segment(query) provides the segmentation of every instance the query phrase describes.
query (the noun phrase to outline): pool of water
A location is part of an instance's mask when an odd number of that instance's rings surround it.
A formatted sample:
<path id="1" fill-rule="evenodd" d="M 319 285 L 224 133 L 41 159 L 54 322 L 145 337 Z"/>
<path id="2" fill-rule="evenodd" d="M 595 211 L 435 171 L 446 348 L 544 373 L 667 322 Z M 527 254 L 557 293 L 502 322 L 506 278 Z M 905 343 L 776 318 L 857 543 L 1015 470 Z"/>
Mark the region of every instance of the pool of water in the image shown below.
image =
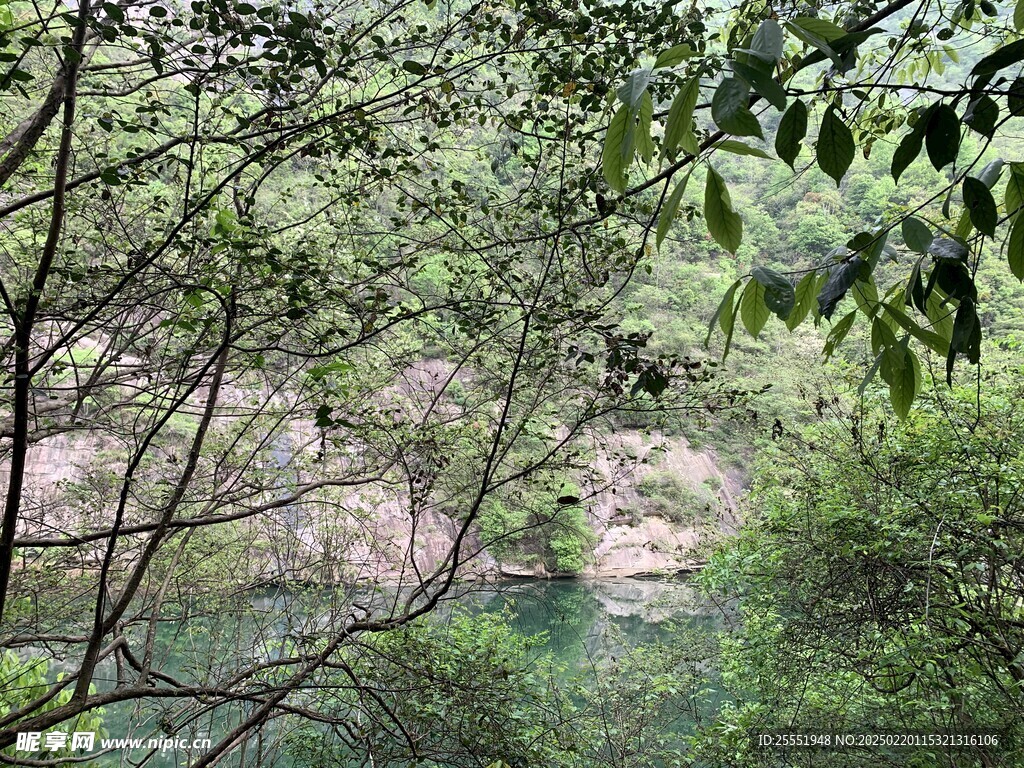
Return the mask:
<path id="1" fill-rule="evenodd" d="M 464 586 L 433 613 L 432 621 L 442 621 L 457 605 L 473 613 L 501 613 L 515 630 L 525 635 L 543 637 L 541 648 L 564 669 L 583 674 L 596 674 L 602 662 L 640 644 L 674 641 L 680 627 L 715 628 L 720 620 L 716 611 L 700 601 L 694 589 L 685 580 L 619 579 L 595 580 L 516 581 L 482 586 Z M 162 670 L 180 679 L 215 679 L 227 670 L 244 665 L 246 659 L 222 649 L 233 648 L 255 660 L 287 652 L 285 641 L 316 625 L 334 606 L 349 605 L 353 593 L 277 591 L 250 595 L 254 618 L 225 617 L 223 621 L 200 620 L 162 626 L 157 636 Z M 182 703 L 155 700 L 107 707 L 103 722 L 111 738 L 160 736 L 161 722 L 181 722 Z M 225 716 L 222 709 L 197 716 L 175 736 L 188 740 L 205 736 L 216 740 L 244 715 L 244 706 Z M 268 733 L 265 739 L 255 738 L 219 765 L 271 765 L 287 768 L 291 763 L 283 753 L 274 753 Z M 149 749 L 115 749 L 96 761 L 101 766 L 134 766 L 151 753 Z M 146 764 L 162 768 L 189 764 L 198 751 L 179 749 L 151 755 Z M 380 591 L 359 599 L 384 603 L 394 599 L 394 592 Z M 100 688 L 111 687 L 115 669 L 108 667 L 98 682 Z"/>

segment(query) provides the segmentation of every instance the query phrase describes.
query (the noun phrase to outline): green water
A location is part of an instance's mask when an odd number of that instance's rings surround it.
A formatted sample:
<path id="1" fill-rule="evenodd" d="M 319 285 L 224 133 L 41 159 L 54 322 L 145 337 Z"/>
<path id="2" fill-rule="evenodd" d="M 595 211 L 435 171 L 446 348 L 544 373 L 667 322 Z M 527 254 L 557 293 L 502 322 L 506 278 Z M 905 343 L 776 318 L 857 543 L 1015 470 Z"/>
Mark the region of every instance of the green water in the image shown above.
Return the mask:
<path id="1" fill-rule="evenodd" d="M 622 579 L 618 580 L 521 581 L 483 587 L 464 587 L 462 593 L 443 603 L 431 618 L 441 622 L 456 605 L 475 613 L 502 613 L 516 632 L 545 638 L 542 648 L 568 670 L 595 674 L 600 663 L 639 644 L 670 640 L 679 626 L 713 627 L 718 613 L 699 603 L 692 588 L 683 580 Z M 335 599 L 336 593 L 300 594 L 285 592 L 266 592 L 252 596 L 253 608 L 267 621 L 233 620 L 197 622 L 197 626 L 164 626 L 158 635 L 163 670 L 183 681 L 212 671 L 195 669 L 193 660 L 209 656 L 211 648 L 261 648 L 263 658 L 274 658 L 275 640 L 300 633 L 303 624 L 317 623 L 302 606 L 313 601 L 320 612 Z M 107 708 L 104 720 L 110 737 L 150 737 L 158 730 L 161 719 L 180 711 L 180 702 L 144 702 Z M 236 753 L 221 765 L 256 764 L 255 753 L 260 752 L 259 763 L 287 768 L 289 760 L 269 747 L 252 739 L 247 756 Z M 209 736 L 216 742 L 229 726 L 218 713 L 198 718 L 177 735 L 186 738 Z M 100 760 L 103 766 L 127 766 L 138 762 L 149 750 L 115 750 Z M 148 764 L 156 767 L 187 765 L 193 756 L 186 749 L 163 755 L 157 754 Z M 244 660 L 221 652 L 221 671 L 244 665 Z M 272 629 L 254 645 L 253 635 L 259 623 Z M 340 604 L 353 599 L 350 593 L 336 597 Z M 388 593 L 377 593 L 376 600 L 388 602 Z M 237 709 L 233 723 L 243 714 Z"/>

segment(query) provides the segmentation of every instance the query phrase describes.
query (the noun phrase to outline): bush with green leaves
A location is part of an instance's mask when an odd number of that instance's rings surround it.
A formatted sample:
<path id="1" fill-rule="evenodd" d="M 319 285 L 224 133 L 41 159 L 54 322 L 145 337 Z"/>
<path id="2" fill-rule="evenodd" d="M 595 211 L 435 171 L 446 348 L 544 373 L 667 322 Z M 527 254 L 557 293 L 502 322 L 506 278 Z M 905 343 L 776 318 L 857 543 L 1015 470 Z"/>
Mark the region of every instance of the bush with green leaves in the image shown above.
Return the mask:
<path id="1" fill-rule="evenodd" d="M 1024 413 L 1019 369 L 988 381 L 988 392 L 979 398 L 977 389 L 960 389 L 927 397 L 904 422 L 893 423 L 873 400 L 849 413 L 824 411 L 818 423 L 780 439 L 777 449 L 763 456 L 750 500 L 747 525 L 738 538 L 715 555 L 701 579 L 707 588 L 740 601 L 742 623 L 724 645 L 722 675 L 734 700 L 721 710 L 717 724 L 703 733 L 699 748 L 720 766 L 788 765 L 789 754 L 758 751 L 749 733 L 814 731 L 840 733 L 996 734 L 1000 746 L 954 751 L 935 746 L 817 752 L 816 766 L 1020 765 L 1024 755 L 1024 531 Z"/>
<path id="2" fill-rule="evenodd" d="M 637 489 L 641 496 L 644 510 L 650 514 L 655 514 L 677 523 L 692 523 L 708 512 L 714 501 L 713 496 L 706 487 L 695 491 L 686 480 L 673 470 L 651 471 L 638 482 Z"/>
<path id="3" fill-rule="evenodd" d="M 5 720 L 14 713 L 18 712 L 27 704 L 50 691 L 55 682 L 49 674 L 50 664 L 46 659 L 39 656 L 22 657 L 9 650 L 0 652 L 0 720 Z M 65 758 L 75 758 L 76 764 L 91 768 L 100 764 L 91 760 L 84 760 L 87 755 L 80 750 L 71 750 L 70 734 L 64 747 L 35 754 L 16 751 L 14 747 L 8 747 L 0 751 L 7 758 L 5 762 L 14 758 L 38 760 L 43 758 L 54 760 Z M 68 734 L 75 732 L 86 732 L 94 734 L 94 746 L 98 751 L 98 740 L 106 736 L 107 732 L 103 725 L 104 709 L 98 708 L 90 712 L 82 714 L 53 730 Z M 71 691 L 59 691 L 45 706 L 47 711 L 65 705 L 71 697 Z M 25 717 L 14 719 L 14 727 Z M 63 679 L 63 675 L 58 675 L 57 680 Z"/>
<path id="4" fill-rule="evenodd" d="M 288 736 L 289 753 L 297 767 L 349 766 L 368 760 L 378 767 L 417 765 L 454 768 L 493 765 L 575 768 L 628 765 L 643 768 L 684 764 L 685 734 L 707 706 L 706 661 L 714 651 L 711 636 L 679 627 L 679 643 L 624 647 L 614 658 L 590 660 L 585 668 L 571 669 L 559 664 L 545 648 L 545 636 L 526 636 L 512 629 L 507 613 L 471 614 L 459 608 L 443 621 L 440 616 L 370 637 L 341 663 L 335 685 L 323 685 L 308 694 L 320 699 L 318 708 L 357 726 L 346 730 L 305 724 Z"/>

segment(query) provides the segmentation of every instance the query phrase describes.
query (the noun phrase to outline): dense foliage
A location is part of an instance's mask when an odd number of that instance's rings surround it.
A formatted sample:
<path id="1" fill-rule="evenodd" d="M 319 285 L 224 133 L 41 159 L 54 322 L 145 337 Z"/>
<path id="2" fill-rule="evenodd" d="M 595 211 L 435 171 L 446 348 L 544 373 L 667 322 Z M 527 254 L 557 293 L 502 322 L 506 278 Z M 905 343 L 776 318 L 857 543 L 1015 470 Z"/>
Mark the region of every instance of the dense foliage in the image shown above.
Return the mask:
<path id="1" fill-rule="evenodd" d="M 968 756 L 1012 766 L 1020 727 L 1019 388 L 981 375 L 1015 361 L 1024 331 L 1024 167 L 1016 138 L 1021 118 L 1024 5 L 972 0 L 785 4 L 575 0 L 520 2 L 142 0 L 48 5 L 0 1 L 0 458 L 5 476 L 0 551 L 0 757 L 17 761 L 16 734 L 79 726 L 100 731 L 130 712 L 147 734 L 216 736 L 189 764 L 306 764 L 567 765 L 783 764 L 793 756 L 754 750 L 753 731 L 790 728 L 994 730 L 1006 748 Z M 496 559 L 553 573 L 582 573 L 596 544 L 589 505 L 625 482 L 642 459 L 619 439 L 681 434 L 716 449 L 731 477 L 754 482 L 747 530 L 718 554 L 704 582 L 741 617 L 721 643 L 680 630 L 675 642 L 626 652 L 579 681 L 502 621 L 439 611 L 458 581 L 492 572 Z M 694 489 L 660 466 L 637 483 L 631 523 L 649 515 L 721 534 L 719 488 Z M 812 755 L 839 764 L 951 761 L 950 752 L 882 753 Z M 722 364 L 701 359 L 711 343 Z"/>
<path id="2" fill-rule="evenodd" d="M 1024 510 L 1021 506 L 1024 430 L 1019 370 L 992 383 L 980 406 L 973 391 L 928 397 L 904 423 L 893 424 L 875 406 L 852 413 L 836 413 L 833 405 L 818 423 L 787 438 L 766 458 L 751 496 L 755 511 L 737 542 L 721 553 L 703 580 L 739 600 L 743 626 L 724 646 L 722 672 L 736 696 L 704 743 L 718 765 L 781 765 L 785 755 L 758 750 L 749 733 L 807 733 L 996 735 L 999 746 L 953 748 L 934 746 L 815 751 L 815 765 L 1018 765 L 1024 752 L 1021 700 L 1024 682 Z"/>

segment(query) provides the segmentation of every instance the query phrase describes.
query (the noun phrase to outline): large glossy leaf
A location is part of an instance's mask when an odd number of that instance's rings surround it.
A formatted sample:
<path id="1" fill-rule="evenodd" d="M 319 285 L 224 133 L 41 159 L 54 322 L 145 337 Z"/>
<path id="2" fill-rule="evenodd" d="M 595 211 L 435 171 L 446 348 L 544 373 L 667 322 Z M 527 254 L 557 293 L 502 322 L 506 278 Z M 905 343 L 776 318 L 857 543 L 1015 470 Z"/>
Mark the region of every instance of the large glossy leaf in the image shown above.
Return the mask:
<path id="1" fill-rule="evenodd" d="M 832 39 L 838 39 L 843 36 L 833 30 L 823 30 L 819 27 L 816 32 L 807 27 L 816 27 L 817 19 L 808 19 L 804 17 L 786 23 L 786 28 L 796 37 L 805 43 L 815 48 L 823 54 L 830 58 L 837 68 L 842 68 L 843 62 L 840 56 L 829 44 L 829 37 L 818 33 L 824 31 L 828 32 Z M 802 20 L 811 24 L 799 24 Z"/>
<path id="2" fill-rule="evenodd" d="M 933 112 L 937 105 L 933 104 L 920 112 L 910 131 L 902 138 L 893 156 L 891 171 L 894 180 L 898 182 L 899 178 L 903 172 L 917 157 L 922 149 L 925 133 Z"/>
<path id="3" fill-rule="evenodd" d="M 1016 216 L 1024 205 L 1024 163 L 1010 163 L 1010 172 L 1004 198 L 1004 205 L 1007 215 Z"/>
<path id="4" fill-rule="evenodd" d="M 963 182 L 963 194 L 964 204 L 970 216 L 970 220 L 979 231 L 994 238 L 998 218 L 996 203 L 988 187 L 984 182 L 968 175 Z"/>
<path id="5" fill-rule="evenodd" d="M 818 164 L 824 172 L 834 179 L 838 185 L 852 163 L 856 149 L 852 133 L 838 116 L 834 106 L 830 106 L 824 114 L 816 146 L 816 155 Z"/>
<path id="6" fill-rule="evenodd" d="M 1020 280 L 1024 282 L 1024 217 L 1018 216 L 1014 221 L 1012 226 L 1006 248 L 1008 261 L 1012 274 Z"/>
<path id="7" fill-rule="evenodd" d="M 1005 68 L 1024 60 L 1024 40 L 1018 40 L 1002 47 L 979 61 L 971 72 L 971 77 L 981 77 L 994 74 Z"/>
<path id="8" fill-rule="evenodd" d="M 908 347 L 900 346 L 904 359 L 898 370 L 892 370 L 888 381 L 889 387 L 890 401 L 898 418 L 902 420 L 908 416 L 914 401 L 920 391 L 922 381 L 920 364 L 913 350 Z"/>
<path id="9" fill-rule="evenodd" d="M 1001 176 L 1002 170 L 1006 164 L 1002 159 L 996 159 L 986 164 L 977 177 L 989 190 L 993 189 Z"/>
<path id="10" fill-rule="evenodd" d="M 726 292 L 710 321 L 707 335 L 704 346 L 708 348 L 716 322 L 727 337 L 731 337 L 734 324 L 735 308 L 734 295 L 743 282 L 742 280 L 736 280 Z"/>
<path id="11" fill-rule="evenodd" d="M 915 252 L 923 254 L 927 253 L 931 245 L 933 238 L 933 234 L 927 225 L 919 219 L 913 217 L 909 217 L 902 222 L 902 233 L 906 246 Z"/>
<path id="12" fill-rule="evenodd" d="M 969 102 L 963 117 L 963 122 L 973 130 L 987 137 L 992 138 L 999 116 L 999 106 L 993 99 L 986 94 L 982 94 Z"/>
<path id="13" fill-rule="evenodd" d="M 950 304 L 944 301 L 944 297 L 937 291 L 933 291 L 926 299 L 926 313 L 931 325 L 932 330 L 948 342 L 952 334 L 954 310 Z"/>
<path id="14" fill-rule="evenodd" d="M 709 165 L 706 180 L 704 202 L 704 214 L 708 229 L 714 239 L 726 250 L 735 253 L 742 241 L 742 220 L 733 208 L 727 186 L 722 178 L 713 167 Z"/>
<path id="15" fill-rule="evenodd" d="M 635 147 L 635 122 L 628 106 L 623 105 L 615 113 L 609 125 L 602 153 L 602 168 L 605 179 L 611 188 L 620 193 L 625 191 L 627 180 L 626 172 L 632 163 Z"/>
<path id="16" fill-rule="evenodd" d="M 698 150 L 696 138 L 693 132 L 692 120 L 699 93 L 699 77 L 689 78 L 674 98 L 667 117 L 662 152 L 663 156 L 668 156 L 678 145 L 691 154 L 696 154 Z"/>
<path id="17" fill-rule="evenodd" d="M 928 249 L 928 253 L 941 260 L 950 260 L 964 262 L 968 258 L 969 250 L 965 243 L 954 239 L 940 236 L 933 239 Z"/>
<path id="18" fill-rule="evenodd" d="M 657 58 L 653 66 L 654 69 L 674 66 L 689 58 L 693 57 L 696 53 L 689 44 L 682 43 L 660 53 Z"/>
<path id="19" fill-rule="evenodd" d="M 823 353 L 826 359 L 830 358 L 835 351 L 848 334 L 853 325 L 858 311 L 854 310 L 846 315 L 840 320 L 834 324 L 826 338 L 823 349 Z"/>
<path id="20" fill-rule="evenodd" d="M 773 77 L 771 73 L 739 62 L 733 62 L 732 67 L 734 72 L 759 94 L 780 111 L 786 108 L 787 96 L 785 90 Z"/>
<path id="21" fill-rule="evenodd" d="M 766 288 L 755 279 L 751 279 L 744 289 L 740 302 L 740 315 L 744 326 L 750 334 L 756 338 L 762 330 L 770 315 L 770 311 L 765 302 Z"/>
<path id="22" fill-rule="evenodd" d="M 904 136 L 894 153 L 891 168 L 893 179 L 898 182 L 900 177 L 905 170 L 917 157 L 921 150 L 923 142 L 923 132 L 915 129 Z"/>
<path id="23" fill-rule="evenodd" d="M 847 34 L 846 30 L 833 23 L 826 20 L 814 17 L 801 16 L 793 19 L 792 23 L 797 27 L 818 37 L 830 42 L 843 37 Z"/>
<path id="24" fill-rule="evenodd" d="M 641 98 L 645 92 L 650 79 L 651 70 L 644 68 L 635 70 L 628 75 L 625 82 L 617 91 L 617 95 L 622 103 L 635 113 L 639 106 Z"/>
<path id="25" fill-rule="evenodd" d="M 908 316 L 892 303 L 887 302 L 882 304 L 888 317 L 903 329 L 933 350 L 942 355 L 947 355 L 949 344 L 948 340 L 938 333 L 921 327 Z"/>
<path id="26" fill-rule="evenodd" d="M 636 150 L 642 160 L 645 164 L 650 164 L 654 154 L 655 146 L 651 133 L 651 127 L 653 115 L 653 102 L 649 93 L 645 92 L 641 97 L 637 118 L 636 134 Z"/>
<path id="27" fill-rule="evenodd" d="M 762 149 L 752 146 L 736 140 L 726 139 L 717 142 L 712 145 L 712 149 L 725 151 L 733 154 L 758 157 L 764 159 L 771 159 L 770 155 Z"/>
<path id="28" fill-rule="evenodd" d="M 757 119 L 749 109 L 749 90 L 746 85 L 736 78 L 726 78 L 717 87 L 712 99 L 711 107 L 712 119 L 721 130 L 737 136 L 756 136 L 763 139 L 763 134 Z"/>
<path id="29" fill-rule="evenodd" d="M 960 137 L 960 123 L 955 110 L 951 106 L 943 104 L 936 107 L 932 113 L 925 131 L 925 144 L 929 158 L 936 170 L 940 170 L 946 165 L 954 161 L 959 151 Z"/>
<path id="30" fill-rule="evenodd" d="M 786 320 L 793 309 L 795 304 L 795 294 L 793 285 L 787 277 L 776 271 L 766 267 L 759 266 L 753 268 L 751 272 L 753 278 L 765 287 L 764 301 L 769 310 L 782 320 Z"/>
<path id="31" fill-rule="evenodd" d="M 879 306 L 879 298 L 877 288 L 872 276 L 868 275 L 866 279 L 862 277 L 855 281 L 851 289 L 852 294 L 858 309 L 862 311 L 867 317 L 871 318 L 878 312 Z"/>
<path id="32" fill-rule="evenodd" d="M 806 135 L 808 110 L 805 104 L 799 100 L 795 100 L 786 111 L 781 119 L 775 139 L 775 149 L 778 156 L 792 168 L 800 150 L 801 142 Z"/>
<path id="33" fill-rule="evenodd" d="M 836 307 L 861 273 L 861 269 L 866 264 L 860 256 L 854 256 L 853 258 L 833 266 L 826 282 L 818 296 L 819 314 L 826 319 L 830 319 Z"/>
<path id="34" fill-rule="evenodd" d="M 777 22 L 772 19 L 763 20 L 754 35 L 751 44 L 752 49 L 769 61 L 776 62 L 782 57 L 784 40 L 782 29 Z"/>
<path id="35" fill-rule="evenodd" d="M 667 199 L 662 209 L 656 231 L 656 246 L 659 248 L 671 227 L 672 222 L 678 211 L 681 199 L 685 191 L 690 174 L 688 172 L 677 184 Z"/>
<path id="36" fill-rule="evenodd" d="M 965 297 L 960 302 L 953 325 L 952 336 L 947 357 L 947 382 L 951 385 L 953 367 L 957 353 L 965 355 L 971 364 L 977 364 L 980 360 L 981 330 L 981 323 L 977 315 L 975 302 L 969 297 Z"/>
<path id="37" fill-rule="evenodd" d="M 904 302 L 906 306 L 911 306 L 915 307 L 924 314 L 926 315 L 924 288 L 921 276 L 921 267 L 923 259 L 918 259 L 915 263 L 912 269 L 911 274 L 904 292 Z"/>
<path id="38" fill-rule="evenodd" d="M 797 284 L 794 290 L 794 305 L 785 322 L 788 329 L 792 331 L 804 320 L 814 305 L 818 286 L 818 274 L 813 271 L 806 274 Z"/>

